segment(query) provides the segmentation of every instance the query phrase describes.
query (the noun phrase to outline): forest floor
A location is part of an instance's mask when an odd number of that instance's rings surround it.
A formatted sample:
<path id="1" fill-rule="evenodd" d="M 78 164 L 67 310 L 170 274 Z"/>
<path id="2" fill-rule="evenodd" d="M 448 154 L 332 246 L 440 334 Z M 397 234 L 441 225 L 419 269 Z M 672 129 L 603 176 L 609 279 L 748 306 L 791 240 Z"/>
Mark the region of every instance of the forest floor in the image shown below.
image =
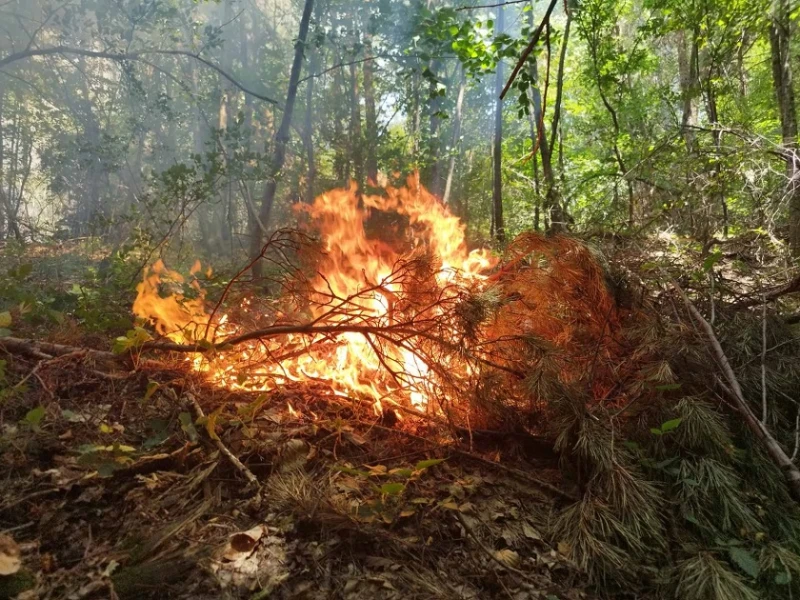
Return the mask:
<path id="1" fill-rule="evenodd" d="M 100 379 L 84 355 L 56 359 L 38 368 L 38 400 L 28 394 L 8 401 L 2 409 L 5 438 L 0 459 L 4 479 L 0 496 L 0 530 L 18 543 L 22 567 L 13 578 L 0 578 L 0 597 L 5 598 L 25 589 L 29 598 L 451 598 L 586 599 L 583 575 L 543 535 L 553 506 L 570 496 L 558 488 L 560 479 L 555 456 L 538 447 L 526 448 L 512 439 L 444 441 L 440 425 L 412 416 L 395 423 L 376 421 L 371 407 L 336 396 L 322 385 L 300 385 L 267 395 L 228 392 L 205 386 L 179 364 L 157 371 L 144 370 L 129 378 Z M 259 482 L 251 486 L 219 448 L 218 442 L 243 461 Z M 240 420 L 209 419 L 195 427 L 198 409 L 211 416 L 224 406 Z"/>

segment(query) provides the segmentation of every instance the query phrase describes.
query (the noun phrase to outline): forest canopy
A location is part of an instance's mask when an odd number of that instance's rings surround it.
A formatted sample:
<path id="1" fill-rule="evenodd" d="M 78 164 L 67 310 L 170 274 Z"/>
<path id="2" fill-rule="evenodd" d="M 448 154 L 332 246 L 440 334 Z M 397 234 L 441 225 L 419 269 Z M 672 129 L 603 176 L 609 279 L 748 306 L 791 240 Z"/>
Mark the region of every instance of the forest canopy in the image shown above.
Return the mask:
<path id="1" fill-rule="evenodd" d="M 4 2 L 0 100 L 3 231 L 18 241 L 97 234 L 142 245 L 155 245 L 173 229 L 204 255 L 233 254 L 249 247 L 249 237 L 292 222 L 291 206 L 336 186 L 378 184 L 394 175 L 420 171 L 423 183 L 465 221 L 473 241 L 559 226 L 632 231 L 670 229 L 705 241 L 718 234 L 760 229 L 799 248 L 796 160 L 797 118 L 792 68 L 798 54 L 791 40 L 799 10 L 789 2 L 692 1 L 501 3 L 483 6 L 425 2 L 315 2 L 308 14 L 291 109 L 286 101 L 303 7 L 290 2 L 223 1 L 67 2 L 61 5 L 37 1 Z M 272 164 L 276 148 L 285 145 L 279 169 Z M 283 135 L 278 135 L 287 108 L 292 113 Z M 509 79 L 524 49 L 530 56 Z M 263 190 L 270 178 L 278 181 L 274 192 Z"/>

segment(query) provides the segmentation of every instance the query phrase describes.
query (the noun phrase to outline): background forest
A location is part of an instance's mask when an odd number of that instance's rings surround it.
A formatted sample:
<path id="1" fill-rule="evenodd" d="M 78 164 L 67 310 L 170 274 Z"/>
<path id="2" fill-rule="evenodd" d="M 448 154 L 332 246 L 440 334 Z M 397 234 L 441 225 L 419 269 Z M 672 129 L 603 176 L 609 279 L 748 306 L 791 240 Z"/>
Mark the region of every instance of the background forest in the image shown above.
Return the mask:
<path id="1" fill-rule="evenodd" d="M 472 241 L 509 237 L 525 229 L 568 225 L 579 230 L 635 231 L 666 230 L 690 234 L 703 243 L 714 236 L 756 229 L 800 247 L 795 147 L 797 136 L 796 97 L 792 75 L 799 51 L 792 36 L 800 9 L 788 2 L 680 1 L 548 3 L 510 2 L 494 7 L 425 2 L 315 2 L 310 17 L 286 147 L 272 207 L 263 208 L 303 7 L 291 2 L 169 0 L 55 3 L 11 0 L 1 4 L 0 170 L 3 236 L 17 242 L 93 235 L 152 247 L 176 237 L 204 257 L 246 253 L 252 234 L 294 222 L 290 206 L 354 179 L 360 187 L 419 169 L 423 184 L 449 204 L 468 226 Z M 546 12 L 550 15 L 532 55 L 501 103 L 497 95 Z"/>
<path id="2" fill-rule="evenodd" d="M 800 272 L 800 157 L 797 113 L 800 82 L 800 3 L 790 0 L 156 0 L 0 0 L 0 598 L 309 598 L 436 598 L 749 600 L 800 597 Z M 355 381 L 345 384 L 347 362 L 360 349 Z"/>

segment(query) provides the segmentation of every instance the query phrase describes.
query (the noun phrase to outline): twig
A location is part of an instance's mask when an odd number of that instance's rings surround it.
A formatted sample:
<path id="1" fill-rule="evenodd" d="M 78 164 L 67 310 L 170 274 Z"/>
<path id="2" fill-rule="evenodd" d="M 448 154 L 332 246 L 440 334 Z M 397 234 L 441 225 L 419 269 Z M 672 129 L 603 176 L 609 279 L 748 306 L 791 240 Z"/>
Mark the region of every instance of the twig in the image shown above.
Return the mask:
<path id="1" fill-rule="evenodd" d="M 791 495 L 795 501 L 800 502 L 800 471 L 769 431 L 764 423 L 758 420 L 746 400 L 738 380 L 720 343 L 714 332 L 713 328 L 697 309 L 677 283 L 673 281 L 672 285 L 682 298 L 692 316 L 705 332 L 714 354 L 727 382 L 727 389 L 738 410 L 744 417 L 745 423 L 758 440 L 762 442 L 773 461 L 782 471 Z"/>
<path id="2" fill-rule="evenodd" d="M 482 542 L 459 511 L 455 511 L 456 518 L 468 534 L 476 543 L 483 552 L 493 561 L 499 565 L 504 569 L 521 577 L 525 580 L 539 587 L 543 586 L 552 587 L 552 584 L 546 582 L 514 567 L 500 560 L 495 553 Z"/>
<path id="3" fill-rule="evenodd" d="M 493 8 L 529 2 L 529 0 L 507 0 L 506 2 L 502 2 L 498 3 L 481 5 L 476 5 L 459 7 L 454 10 L 458 11 L 477 10 L 482 9 Z"/>
<path id="4" fill-rule="evenodd" d="M 261 487 L 257 478 L 248 467 L 241 462 L 225 445 L 217 436 L 213 440 L 218 449 L 237 470 L 247 479 L 249 483 L 257 489 Z M 201 419 L 206 418 L 202 408 L 194 395 L 188 392 L 184 392 L 184 396 L 189 400 L 196 414 L 197 418 Z"/>
<path id="5" fill-rule="evenodd" d="M 559 498 L 573 502 L 579 501 L 577 497 L 564 491 L 553 485 L 532 476 L 523 471 L 498 463 L 491 461 L 480 456 L 466 451 L 458 450 L 454 450 L 454 453 L 466 458 L 482 463 L 495 469 L 501 470 L 535 486 Z"/>
<path id="6" fill-rule="evenodd" d="M 245 93 L 273 105 L 282 110 L 284 109 L 276 100 L 247 88 L 230 74 L 216 64 L 193 52 L 186 50 L 153 49 L 124 53 L 97 51 L 74 47 L 56 46 L 56 47 L 28 49 L 0 58 L 0 68 L 12 63 L 29 57 L 62 54 L 68 54 L 113 60 L 118 62 L 133 61 L 141 60 L 142 56 L 155 54 L 160 55 L 185 56 L 193 59 L 211 68 L 235 86 Z"/>

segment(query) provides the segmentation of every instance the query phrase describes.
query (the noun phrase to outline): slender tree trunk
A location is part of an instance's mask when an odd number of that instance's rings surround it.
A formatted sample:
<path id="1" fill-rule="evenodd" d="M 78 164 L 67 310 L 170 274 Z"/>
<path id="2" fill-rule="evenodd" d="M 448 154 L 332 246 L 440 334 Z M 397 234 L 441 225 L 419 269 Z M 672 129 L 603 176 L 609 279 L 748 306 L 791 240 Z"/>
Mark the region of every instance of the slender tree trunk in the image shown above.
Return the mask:
<path id="1" fill-rule="evenodd" d="M 449 163 L 442 200 L 444 204 L 449 204 L 457 156 L 459 151 L 462 125 L 462 112 L 463 104 L 466 88 L 466 75 L 462 65 L 460 68 L 459 85 L 454 114 Z"/>
<path id="2" fill-rule="evenodd" d="M 372 43 L 372 34 L 367 34 L 364 47 L 365 53 L 363 67 L 364 93 L 365 103 L 366 151 L 366 171 L 368 185 L 377 185 L 378 177 L 377 140 L 378 133 L 376 103 L 374 84 L 374 66 Z"/>
<path id="3" fill-rule="evenodd" d="M 347 114 L 348 94 L 344 76 L 344 67 L 340 67 L 334 71 L 334 86 L 335 94 L 338 98 L 334 112 L 334 129 L 335 147 L 334 170 L 340 186 L 346 186 L 351 176 L 349 154 L 347 150 L 349 143 L 345 135 L 343 123 L 349 118 Z M 336 60 L 337 64 L 342 62 L 341 53 L 337 53 Z"/>
<path id="4" fill-rule="evenodd" d="M 229 161 L 230 147 L 224 134 L 228 131 L 232 111 L 235 104 L 233 100 L 234 93 L 234 86 L 224 78 L 220 77 L 219 84 L 221 92 L 219 109 L 218 128 L 223 134 L 221 142 L 224 151 L 223 158 L 227 167 Z M 219 228 L 221 241 L 229 245 L 233 238 L 233 233 L 235 226 L 235 214 L 233 188 L 233 179 L 229 174 L 225 183 L 223 209 L 225 213 L 225 218 L 220 220 Z M 230 74 L 233 70 L 233 39 L 226 39 L 222 49 L 222 68 Z M 233 18 L 233 0 L 224 0 L 224 7 L 222 17 L 222 23 L 229 23 Z"/>
<path id="5" fill-rule="evenodd" d="M 429 85 L 428 115 L 429 119 L 428 136 L 428 160 L 429 167 L 427 179 L 428 189 L 435 195 L 440 196 L 442 192 L 442 162 L 440 157 L 441 151 L 440 139 L 442 99 L 438 92 L 437 84 L 442 66 L 441 60 L 431 59 L 428 68 L 435 78 L 430 80 Z"/>
<path id="6" fill-rule="evenodd" d="M 680 86 L 682 101 L 682 115 L 681 126 L 687 150 L 691 155 L 697 152 L 695 132 L 694 128 L 697 124 L 697 100 L 699 88 L 698 61 L 699 63 L 697 36 L 693 33 L 691 43 L 687 42 L 685 31 L 681 30 L 677 35 L 677 48 Z"/>
<path id="7" fill-rule="evenodd" d="M 612 151 L 618 167 L 618 177 L 624 179 L 628 197 L 628 227 L 633 226 L 635 213 L 635 202 L 632 184 L 628 178 L 627 168 L 619 146 L 621 128 L 617 112 L 610 100 L 602 78 L 602 67 L 599 62 L 598 52 L 599 32 L 594 32 L 593 40 L 588 40 L 589 52 L 591 57 L 595 80 L 601 101 L 608 113 L 612 123 Z M 615 205 L 618 191 L 619 179 L 615 183 Z"/>
<path id="8" fill-rule="evenodd" d="M 728 216 L 728 208 L 725 196 L 725 189 L 724 180 L 722 176 L 722 132 L 719 122 L 718 109 L 715 91 L 713 87 L 713 78 L 710 73 L 707 85 L 707 108 L 709 119 L 714 128 L 712 136 L 716 155 L 716 160 L 714 166 L 714 177 L 718 201 L 722 210 L 723 224 L 723 234 L 726 239 L 729 231 Z"/>
<path id="9" fill-rule="evenodd" d="M 287 146 L 289 140 L 291 123 L 301 70 L 303 57 L 314 0 L 306 0 L 299 28 L 298 38 L 295 44 L 295 52 L 290 74 L 288 91 L 280 126 L 275 136 L 273 152 L 269 167 L 269 173 L 260 210 L 260 222 L 265 227 L 269 227 L 279 176 L 284 164 Z M 261 254 L 264 241 L 260 227 L 256 227 L 251 233 L 251 258 L 255 259 Z M 262 274 L 262 266 L 261 261 L 256 261 L 253 266 L 253 278 L 260 278 Z"/>
<path id="10" fill-rule="evenodd" d="M 563 157 L 563 130 L 561 117 L 565 68 L 572 18 L 572 13 L 567 11 L 567 17 L 561 45 L 556 81 L 556 96 L 553 109 L 553 119 L 551 129 L 551 135 L 548 147 L 549 154 L 548 158 L 550 173 L 550 178 L 547 182 L 547 201 L 550 213 L 551 225 L 557 221 L 559 227 L 566 228 L 569 217 L 566 210 L 562 203 L 562 199 L 552 174 L 552 154 L 558 141 L 558 162 L 561 181 L 563 186 L 565 177 Z"/>
<path id="11" fill-rule="evenodd" d="M 493 201 L 492 205 L 493 227 L 494 236 L 499 243 L 505 242 L 505 231 L 503 217 L 502 192 L 502 143 L 503 101 L 500 95 L 504 87 L 504 66 L 501 58 L 498 62 L 496 71 L 495 88 L 495 114 L 493 164 Z M 497 7 L 496 31 L 499 36 L 504 33 L 504 8 L 502 4 Z"/>
<path id="12" fill-rule="evenodd" d="M 358 73 L 355 62 L 351 62 L 349 67 L 350 73 L 350 106 L 351 110 L 350 121 L 350 154 L 352 158 L 354 167 L 354 178 L 358 186 L 359 190 L 363 190 L 364 182 L 364 159 L 360 104 L 360 93 L 359 88 Z"/>
<path id="13" fill-rule="evenodd" d="M 313 100 L 316 77 L 311 77 L 307 80 L 306 89 L 306 100 L 304 123 L 304 144 L 306 152 L 307 172 L 307 177 L 305 193 L 305 202 L 309 204 L 313 203 L 315 195 L 316 166 L 315 157 L 315 152 L 313 138 Z M 309 71 L 313 74 L 319 67 L 321 49 L 316 49 L 311 58 Z"/>
<path id="14" fill-rule="evenodd" d="M 5 89 L 0 89 L 0 237 L 5 240 L 5 230 L 6 204 L 4 190 L 4 146 L 5 142 L 3 121 L 4 115 L 4 111 Z"/>
<path id="15" fill-rule="evenodd" d="M 800 156 L 798 156 L 798 131 L 797 116 L 793 84 L 793 76 L 791 60 L 791 30 L 792 24 L 789 18 L 790 8 L 788 0 L 774 0 L 773 19 L 770 31 L 771 59 L 774 85 L 779 111 L 782 136 L 782 148 L 786 163 L 787 193 L 789 212 L 789 239 L 791 250 L 795 256 L 800 256 Z"/>

